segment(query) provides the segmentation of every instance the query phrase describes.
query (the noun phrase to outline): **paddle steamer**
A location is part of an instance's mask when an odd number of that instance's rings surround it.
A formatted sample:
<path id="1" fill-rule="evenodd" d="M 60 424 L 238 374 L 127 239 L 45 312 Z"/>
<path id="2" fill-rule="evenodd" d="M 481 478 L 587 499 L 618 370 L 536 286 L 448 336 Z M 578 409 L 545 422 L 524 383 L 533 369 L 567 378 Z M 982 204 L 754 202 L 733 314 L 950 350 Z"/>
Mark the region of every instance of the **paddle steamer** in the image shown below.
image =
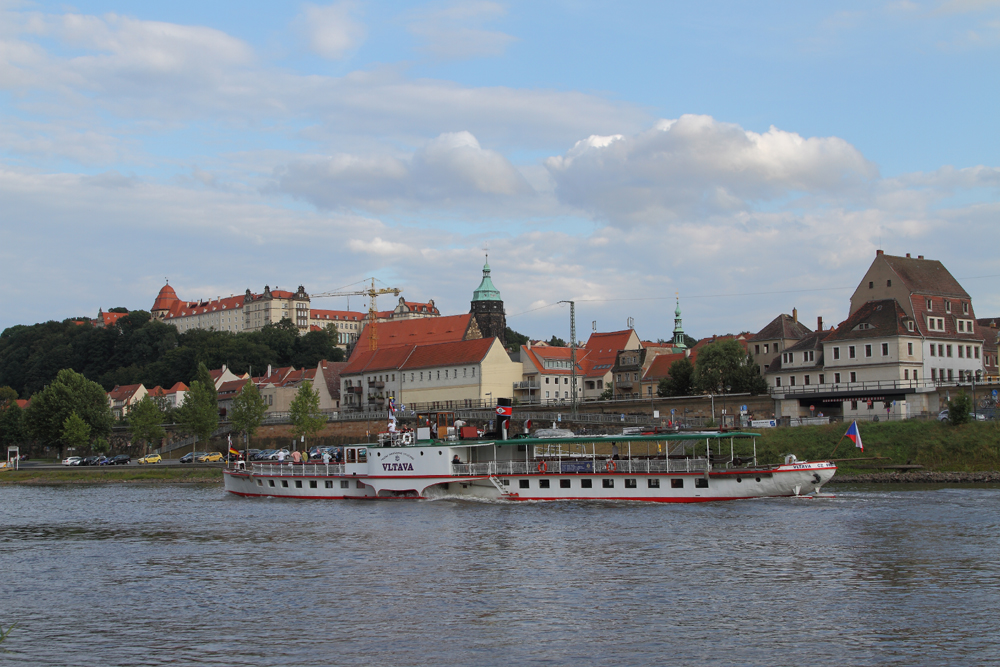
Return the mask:
<path id="1" fill-rule="evenodd" d="M 236 495 L 306 499 L 358 499 L 463 497 L 512 500 L 619 500 L 665 502 L 701 502 L 779 496 L 817 497 L 837 470 L 833 461 L 799 461 L 791 454 L 779 465 L 758 465 L 755 432 L 662 433 L 650 435 L 611 435 L 462 440 L 449 428 L 445 439 L 433 440 L 420 430 L 381 434 L 378 443 L 348 445 L 341 447 L 342 462 L 251 463 L 244 467 L 225 470 L 225 489 Z"/>

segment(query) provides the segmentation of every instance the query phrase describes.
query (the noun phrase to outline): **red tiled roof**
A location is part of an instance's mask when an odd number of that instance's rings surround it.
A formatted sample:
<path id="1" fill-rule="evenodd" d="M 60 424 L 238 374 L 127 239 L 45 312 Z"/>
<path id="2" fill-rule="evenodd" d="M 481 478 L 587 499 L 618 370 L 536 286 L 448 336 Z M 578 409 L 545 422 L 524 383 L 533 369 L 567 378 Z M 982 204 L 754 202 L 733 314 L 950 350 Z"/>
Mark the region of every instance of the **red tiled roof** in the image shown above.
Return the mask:
<path id="1" fill-rule="evenodd" d="M 536 368 L 541 373 L 555 375 L 571 375 L 571 368 L 548 369 L 544 368 L 544 359 L 571 360 L 573 351 L 568 347 L 543 346 L 537 347 L 533 345 L 530 349 L 526 346 L 521 346 L 521 351 Z M 584 370 L 589 351 L 578 347 L 577 352 L 577 365 L 580 371 Z"/>
<path id="2" fill-rule="evenodd" d="M 382 370 L 390 370 L 400 368 L 415 346 L 402 345 L 391 347 L 381 347 L 373 352 L 359 344 L 344 368 L 340 369 L 341 375 L 350 375 Z"/>
<path id="3" fill-rule="evenodd" d="M 131 385 L 119 386 L 116 385 L 108 395 L 112 400 L 121 401 L 128 401 L 133 397 L 142 385 L 140 384 L 135 384 Z"/>
<path id="4" fill-rule="evenodd" d="M 498 339 L 494 338 L 485 338 L 462 341 L 416 346 L 403 365 L 401 370 L 451 365 L 471 364 L 481 362 L 491 347 Z"/>
<path id="5" fill-rule="evenodd" d="M 884 255 L 880 255 L 889 266 L 902 280 L 911 293 L 927 295 L 949 296 L 970 299 L 969 295 L 943 265 L 940 261 L 925 259 Z"/>
<path id="6" fill-rule="evenodd" d="M 340 377 L 343 370 L 347 365 L 347 362 L 329 362 L 326 360 L 322 360 L 319 365 L 322 370 L 325 381 L 329 392 L 332 397 L 339 400 L 340 396 Z"/>
<path id="7" fill-rule="evenodd" d="M 26 409 L 30 403 L 30 399 L 16 399 L 16 402 L 18 406 L 22 409 Z"/>
<path id="8" fill-rule="evenodd" d="M 115 324 L 117 320 L 128 315 L 128 313 L 110 312 L 105 313 L 103 312 L 101 313 L 104 326 L 109 326 Z"/>
<path id="9" fill-rule="evenodd" d="M 587 359 L 589 365 L 588 376 L 592 372 L 602 376 L 612 368 L 616 361 L 617 352 L 624 349 L 633 333 L 632 329 L 622 331 L 602 333 L 592 333 L 587 342 L 586 347 L 589 353 Z"/>
<path id="10" fill-rule="evenodd" d="M 454 342 L 462 340 L 469 326 L 471 314 L 452 316 L 395 320 L 377 323 L 378 350 L 399 346 L 422 345 L 445 342 Z M 368 323 L 361 333 L 351 359 L 361 351 L 368 351 Z"/>
<path id="11" fill-rule="evenodd" d="M 182 382 L 177 382 L 165 393 L 170 394 L 175 393 L 179 391 L 183 391 L 185 392 L 189 390 L 188 386 Z"/>
<path id="12" fill-rule="evenodd" d="M 147 394 L 151 397 L 164 397 L 166 393 L 162 387 L 158 385 L 158 386 L 152 388 L 147 391 Z"/>
<path id="13" fill-rule="evenodd" d="M 669 375 L 669 368 L 675 362 L 686 357 L 684 352 L 659 355 L 653 360 L 643 376 L 643 381 L 658 380 Z M 688 358 L 692 365 L 696 362 L 697 351 L 693 350 Z"/>
<path id="14" fill-rule="evenodd" d="M 244 302 L 244 296 L 232 296 L 214 300 L 193 302 L 185 301 L 177 301 L 170 303 L 168 311 L 165 316 L 165 319 L 203 314 L 219 311 L 223 311 L 242 310 Z"/>
<path id="15" fill-rule="evenodd" d="M 152 307 L 152 311 L 169 310 L 174 302 L 180 301 L 174 289 L 167 283 L 159 292 Z"/>

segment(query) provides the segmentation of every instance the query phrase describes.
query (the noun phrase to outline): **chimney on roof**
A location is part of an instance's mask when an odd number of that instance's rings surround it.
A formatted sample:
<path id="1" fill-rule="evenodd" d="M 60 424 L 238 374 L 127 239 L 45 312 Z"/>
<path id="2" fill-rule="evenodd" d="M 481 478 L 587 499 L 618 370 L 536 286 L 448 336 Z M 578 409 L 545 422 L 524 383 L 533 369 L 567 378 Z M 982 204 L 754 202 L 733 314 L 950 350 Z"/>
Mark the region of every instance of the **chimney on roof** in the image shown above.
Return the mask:
<path id="1" fill-rule="evenodd" d="M 884 253 L 884 251 L 880 249 L 877 249 L 876 254 L 878 256 L 883 255 Z"/>
<path id="2" fill-rule="evenodd" d="M 922 255 L 918 255 L 917 259 L 922 260 L 924 259 L 924 256 Z"/>
<path id="3" fill-rule="evenodd" d="M 817 319 L 817 331 L 823 331 L 823 321 L 822 316 L 818 316 Z"/>
<path id="4" fill-rule="evenodd" d="M 793 320 L 793 322 L 797 323 L 798 322 L 797 313 L 797 308 L 793 308 L 792 314 Z"/>
<path id="5" fill-rule="evenodd" d="M 910 253 L 906 253 L 906 258 L 911 258 L 911 254 Z"/>
<path id="6" fill-rule="evenodd" d="M 268 364 L 267 368 L 267 372 L 265 377 L 269 377 L 272 373 L 272 369 L 271 364 Z"/>

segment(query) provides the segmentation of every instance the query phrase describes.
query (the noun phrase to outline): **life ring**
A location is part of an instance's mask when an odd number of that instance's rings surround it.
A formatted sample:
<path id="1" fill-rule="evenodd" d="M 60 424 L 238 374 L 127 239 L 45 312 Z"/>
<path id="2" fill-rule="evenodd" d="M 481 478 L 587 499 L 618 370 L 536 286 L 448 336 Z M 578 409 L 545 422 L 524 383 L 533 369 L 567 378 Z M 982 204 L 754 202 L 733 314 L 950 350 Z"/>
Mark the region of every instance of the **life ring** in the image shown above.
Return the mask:
<path id="1" fill-rule="evenodd" d="M 402 443 L 405 445 L 410 445 L 412 442 L 412 434 L 408 432 L 402 434 Z"/>
<path id="2" fill-rule="evenodd" d="M 609 472 L 614 472 L 616 469 L 616 464 L 614 460 L 610 459 L 606 461 L 606 471 Z"/>
<path id="3" fill-rule="evenodd" d="M 537 470 L 538 472 L 543 474 L 547 472 L 547 464 L 545 460 L 539 462 L 537 466 Z"/>

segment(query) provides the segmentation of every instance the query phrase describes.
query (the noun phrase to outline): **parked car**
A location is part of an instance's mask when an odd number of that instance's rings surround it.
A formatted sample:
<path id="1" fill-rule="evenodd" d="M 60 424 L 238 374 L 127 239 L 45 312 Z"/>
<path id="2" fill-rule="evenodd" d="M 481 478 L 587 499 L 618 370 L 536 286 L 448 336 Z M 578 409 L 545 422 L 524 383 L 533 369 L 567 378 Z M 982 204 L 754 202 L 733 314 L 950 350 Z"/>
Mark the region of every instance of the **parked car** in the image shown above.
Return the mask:
<path id="1" fill-rule="evenodd" d="M 100 456 L 96 455 L 91 455 L 93 456 L 83 457 L 79 465 L 84 466 L 88 466 L 95 465 Z"/>
<path id="2" fill-rule="evenodd" d="M 196 462 L 202 463 L 211 462 L 221 462 L 223 459 L 223 455 L 218 451 L 210 453 L 195 458 Z"/>
<path id="3" fill-rule="evenodd" d="M 137 464 L 150 464 L 159 463 L 162 461 L 162 457 L 158 454 L 150 454 L 137 460 Z"/>
<path id="4" fill-rule="evenodd" d="M 970 412 L 969 417 L 971 421 L 986 421 L 987 418 L 985 414 L 981 412 Z M 949 418 L 949 410 L 945 409 L 940 412 L 938 416 L 938 421 L 947 421 Z"/>
<path id="5" fill-rule="evenodd" d="M 110 465 L 125 465 L 131 463 L 131 457 L 126 454 L 121 454 L 112 458 Z"/>
<path id="6" fill-rule="evenodd" d="M 205 452 L 193 452 L 185 455 L 180 458 L 180 463 L 191 463 L 198 457 L 205 456 L 208 454 Z"/>
<path id="7" fill-rule="evenodd" d="M 111 459 L 106 456 L 102 455 L 97 458 L 97 461 L 92 465 L 107 465 L 111 464 Z"/>
<path id="8" fill-rule="evenodd" d="M 286 459 L 290 457 L 290 450 L 283 448 L 281 449 L 272 450 L 273 453 L 268 457 L 268 460 L 279 460 L 279 453 L 283 452 Z"/>
<path id="9" fill-rule="evenodd" d="M 82 457 L 76 456 L 70 456 L 63 460 L 62 459 L 62 465 L 71 466 L 81 465 L 80 464 L 81 459 L 82 461 Z"/>
<path id="10" fill-rule="evenodd" d="M 251 460 L 268 460 L 271 454 L 275 453 L 277 451 L 273 449 L 264 449 L 255 454 L 251 456 Z"/>

